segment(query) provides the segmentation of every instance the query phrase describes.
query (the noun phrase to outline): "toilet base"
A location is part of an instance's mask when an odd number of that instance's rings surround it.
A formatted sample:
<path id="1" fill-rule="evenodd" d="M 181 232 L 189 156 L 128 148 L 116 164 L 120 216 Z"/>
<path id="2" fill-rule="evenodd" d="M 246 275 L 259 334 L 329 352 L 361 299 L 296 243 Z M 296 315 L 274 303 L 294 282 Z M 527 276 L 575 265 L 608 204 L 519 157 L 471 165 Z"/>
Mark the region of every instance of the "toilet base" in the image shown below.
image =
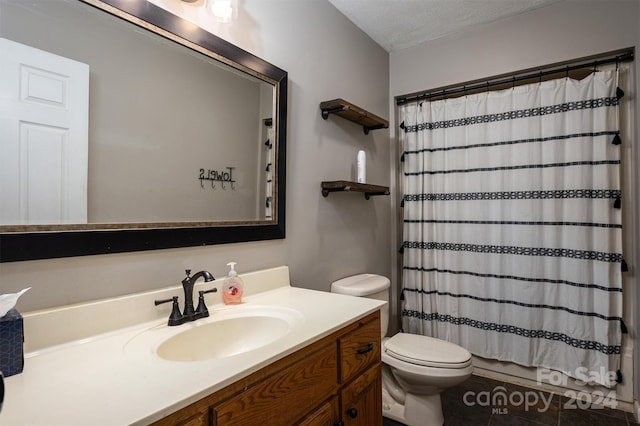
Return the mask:
<path id="1" fill-rule="evenodd" d="M 421 395 L 405 394 L 405 401 L 404 405 L 397 401 L 383 388 L 382 402 L 383 410 L 383 416 L 410 426 L 442 426 L 444 423 L 441 401 L 439 393 L 432 395 Z"/>

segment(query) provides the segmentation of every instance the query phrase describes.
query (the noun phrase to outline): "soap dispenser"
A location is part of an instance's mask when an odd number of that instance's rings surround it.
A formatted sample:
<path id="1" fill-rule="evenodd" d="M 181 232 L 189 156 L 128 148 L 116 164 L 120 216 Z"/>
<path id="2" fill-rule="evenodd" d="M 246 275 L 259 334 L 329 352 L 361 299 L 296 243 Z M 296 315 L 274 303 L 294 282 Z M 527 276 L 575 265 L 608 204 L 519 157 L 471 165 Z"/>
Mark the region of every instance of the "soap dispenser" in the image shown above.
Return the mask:
<path id="1" fill-rule="evenodd" d="M 231 262 L 226 265 L 230 266 L 230 270 L 224 282 L 222 296 L 225 304 L 238 304 L 242 303 L 242 299 L 244 284 L 241 278 L 237 274 L 235 268 L 236 262 Z"/>

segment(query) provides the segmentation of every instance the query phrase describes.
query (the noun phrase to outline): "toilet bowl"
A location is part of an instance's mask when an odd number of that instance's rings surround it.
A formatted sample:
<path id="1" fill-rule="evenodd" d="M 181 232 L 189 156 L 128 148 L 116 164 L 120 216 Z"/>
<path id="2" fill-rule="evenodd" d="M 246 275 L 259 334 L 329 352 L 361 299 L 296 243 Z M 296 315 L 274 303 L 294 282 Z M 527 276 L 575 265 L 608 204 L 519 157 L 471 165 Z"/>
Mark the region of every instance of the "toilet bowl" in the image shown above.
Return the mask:
<path id="1" fill-rule="evenodd" d="M 383 374 L 383 414 L 387 417 L 400 421 L 408 425 L 442 425 L 444 421 L 440 397 L 440 393 L 446 389 L 460 384 L 471 376 L 473 369 L 470 353 L 463 348 L 450 342 L 430 337 L 403 333 L 399 333 L 383 341 L 382 354 L 383 368 L 392 374 Z M 400 388 L 404 393 L 397 393 Z"/>
<path id="2" fill-rule="evenodd" d="M 431 337 L 404 333 L 399 333 L 391 337 L 385 337 L 388 325 L 388 304 L 381 309 L 382 361 L 382 382 L 383 388 L 382 403 L 384 416 L 411 426 L 423 426 L 440 425 L 444 423 L 440 394 L 443 390 L 461 383 L 471 376 L 473 369 L 470 353 L 465 349 L 453 343 Z M 332 283 L 331 292 L 388 301 L 388 291 L 390 284 L 388 278 L 372 274 L 362 274 L 344 278 Z"/>

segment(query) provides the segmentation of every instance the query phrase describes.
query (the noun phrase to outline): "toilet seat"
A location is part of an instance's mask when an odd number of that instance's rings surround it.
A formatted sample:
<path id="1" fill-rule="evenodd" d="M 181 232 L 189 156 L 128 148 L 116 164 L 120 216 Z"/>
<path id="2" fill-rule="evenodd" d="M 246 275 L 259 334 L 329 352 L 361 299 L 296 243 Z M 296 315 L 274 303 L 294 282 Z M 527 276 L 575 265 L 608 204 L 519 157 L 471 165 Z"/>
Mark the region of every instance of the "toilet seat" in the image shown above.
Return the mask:
<path id="1" fill-rule="evenodd" d="M 383 345 L 385 353 L 391 357 L 402 361 L 417 365 L 435 368 L 462 369 L 471 365 L 471 354 L 465 349 L 453 343 L 438 339 L 426 336 L 404 333 L 399 333 L 394 336 L 385 340 Z"/>

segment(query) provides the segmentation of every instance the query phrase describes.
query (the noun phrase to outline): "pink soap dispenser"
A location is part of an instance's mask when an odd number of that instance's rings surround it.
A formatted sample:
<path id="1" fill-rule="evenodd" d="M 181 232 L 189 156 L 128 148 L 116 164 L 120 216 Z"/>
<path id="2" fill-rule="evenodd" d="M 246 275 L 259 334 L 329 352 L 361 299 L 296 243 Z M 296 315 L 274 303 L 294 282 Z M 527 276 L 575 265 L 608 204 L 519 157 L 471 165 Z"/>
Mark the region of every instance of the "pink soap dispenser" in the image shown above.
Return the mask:
<path id="1" fill-rule="evenodd" d="M 244 284 L 241 278 L 237 274 L 235 270 L 236 262 L 231 262 L 226 265 L 230 266 L 230 270 L 224 282 L 222 294 L 224 303 L 227 304 L 238 304 L 242 303 L 242 299 Z"/>

